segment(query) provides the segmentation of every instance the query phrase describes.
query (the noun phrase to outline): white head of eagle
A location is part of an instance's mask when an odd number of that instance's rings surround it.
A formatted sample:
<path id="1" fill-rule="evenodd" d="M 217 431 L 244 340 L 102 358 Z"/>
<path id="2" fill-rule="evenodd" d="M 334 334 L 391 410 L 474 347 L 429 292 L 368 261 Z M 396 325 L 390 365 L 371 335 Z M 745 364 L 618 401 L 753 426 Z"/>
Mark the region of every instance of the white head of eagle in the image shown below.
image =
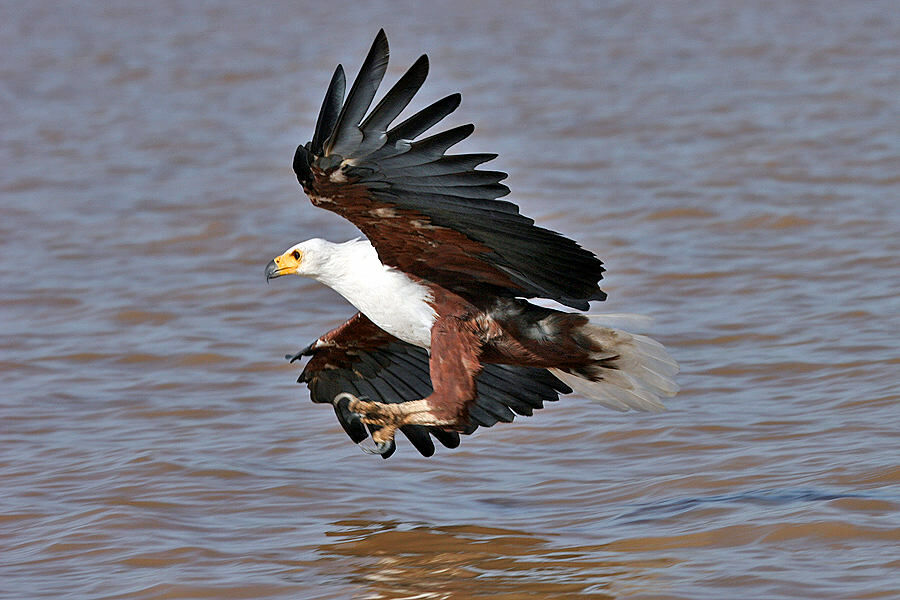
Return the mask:
<path id="1" fill-rule="evenodd" d="M 329 254 L 329 247 L 336 245 L 320 238 L 313 238 L 294 245 L 282 254 L 274 258 L 266 267 L 266 280 L 286 275 L 297 275 L 315 278 L 324 271 Z"/>

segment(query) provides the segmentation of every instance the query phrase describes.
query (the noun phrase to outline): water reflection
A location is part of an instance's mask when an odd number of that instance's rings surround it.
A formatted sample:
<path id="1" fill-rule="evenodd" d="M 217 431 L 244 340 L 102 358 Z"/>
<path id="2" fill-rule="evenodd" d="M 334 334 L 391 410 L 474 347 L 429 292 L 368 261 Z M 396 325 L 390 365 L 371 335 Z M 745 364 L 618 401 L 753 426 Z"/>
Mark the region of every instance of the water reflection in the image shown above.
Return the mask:
<path id="1" fill-rule="evenodd" d="M 600 546 L 570 546 L 524 531 L 467 524 L 441 526 L 350 519 L 335 522 L 328 534 L 334 541 L 319 547 L 319 551 L 331 560 L 340 559 L 348 570 L 348 580 L 366 591 L 365 598 L 472 598 L 488 596 L 502 598 L 590 596 L 600 598 L 616 598 L 640 590 L 651 592 L 655 582 L 652 572 L 675 562 L 663 559 L 624 561 L 620 555 L 605 550 Z"/>

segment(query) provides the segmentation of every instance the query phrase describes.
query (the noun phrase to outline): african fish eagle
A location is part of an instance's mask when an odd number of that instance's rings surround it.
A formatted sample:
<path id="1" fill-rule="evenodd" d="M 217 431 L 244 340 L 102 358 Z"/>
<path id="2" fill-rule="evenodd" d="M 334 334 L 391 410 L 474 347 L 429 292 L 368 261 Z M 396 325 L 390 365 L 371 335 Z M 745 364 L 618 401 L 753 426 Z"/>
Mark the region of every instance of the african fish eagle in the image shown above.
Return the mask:
<path id="1" fill-rule="evenodd" d="M 287 359 L 310 358 L 297 381 L 308 384 L 313 402 L 332 403 L 340 424 L 356 444 L 373 434 L 374 451 L 386 458 L 395 452 L 394 435 L 399 428 L 423 456 L 434 454 L 432 436 L 448 448 L 459 446 L 460 435 L 543 408 L 543 403 L 575 391 L 615 410 L 660 410 L 659 397 L 675 394 L 677 365 L 656 340 L 599 325 L 591 315 L 537 306 L 527 300 L 540 297 L 582 311 L 607 296 L 597 285 L 604 270 L 601 260 L 574 241 L 536 225 L 512 203 L 497 199 L 509 193 L 502 172 L 475 169 L 496 154 L 444 154 L 450 147 L 472 134 L 473 125 L 458 126 L 420 139 L 423 134 L 456 109 L 460 102 L 459 93 L 441 99 L 392 126 L 423 84 L 428 71 L 428 58 L 423 54 L 369 112 L 388 63 L 388 41 L 380 30 L 345 100 L 345 75 L 340 65 L 335 69 L 310 142 L 297 148 L 292 166 L 311 203 L 344 216 L 367 237 L 338 244 L 315 238 L 295 245 L 266 265 L 266 279 L 295 274 L 313 278 L 337 291 L 360 312 Z"/>

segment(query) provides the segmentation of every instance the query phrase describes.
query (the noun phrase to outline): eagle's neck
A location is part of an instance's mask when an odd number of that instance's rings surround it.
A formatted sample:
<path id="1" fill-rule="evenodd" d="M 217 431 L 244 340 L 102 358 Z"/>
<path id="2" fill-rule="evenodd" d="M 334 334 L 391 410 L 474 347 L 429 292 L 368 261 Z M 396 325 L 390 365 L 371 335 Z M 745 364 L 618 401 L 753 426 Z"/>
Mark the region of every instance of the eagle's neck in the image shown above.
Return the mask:
<path id="1" fill-rule="evenodd" d="M 433 297 L 430 289 L 424 284 L 411 278 L 401 271 L 381 263 L 373 246 L 366 240 L 354 240 L 341 244 L 332 244 L 315 278 L 340 294 L 382 329 L 406 342 L 425 348 L 430 347 L 430 332 L 436 316 L 432 303 Z"/>

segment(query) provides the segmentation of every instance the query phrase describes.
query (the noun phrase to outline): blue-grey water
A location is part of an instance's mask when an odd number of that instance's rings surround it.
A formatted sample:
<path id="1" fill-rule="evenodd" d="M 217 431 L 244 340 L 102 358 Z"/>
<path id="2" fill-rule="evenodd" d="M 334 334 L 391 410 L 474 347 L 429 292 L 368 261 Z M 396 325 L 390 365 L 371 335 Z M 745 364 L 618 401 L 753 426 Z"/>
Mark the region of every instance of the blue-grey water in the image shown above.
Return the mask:
<path id="1" fill-rule="evenodd" d="M 0 598 L 366 598 L 895 598 L 900 596 L 900 87 L 900 12 L 894 2 L 612 3 L 462 2 L 428 6 L 412 2 L 20 2 L 0 1 L 0 570 Z M 423 459 L 404 440 L 390 461 L 363 454 L 343 435 L 329 408 L 312 404 L 284 358 L 353 312 L 336 294 L 310 281 L 287 277 L 264 285 L 263 266 L 299 240 L 319 236 L 338 241 L 357 235 L 352 226 L 308 203 L 289 168 L 295 145 L 309 140 L 320 101 L 337 61 L 354 74 L 380 26 L 392 44 L 391 82 L 423 51 L 432 58 L 432 75 L 415 107 L 460 90 L 464 103 L 448 124 L 475 122 L 478 130 L 460 149 L 501 153 L 492 166 L 510 173 L 511 199 L 542 224 L 574 237 L 606 261 L 608 301 L 593 309 L 654 315 L 653 332 L 682 363 L 681 392 L 662 414 L 618 414 L 572 396 L 534 415 L 466 437 L 461 447 Z"/>

